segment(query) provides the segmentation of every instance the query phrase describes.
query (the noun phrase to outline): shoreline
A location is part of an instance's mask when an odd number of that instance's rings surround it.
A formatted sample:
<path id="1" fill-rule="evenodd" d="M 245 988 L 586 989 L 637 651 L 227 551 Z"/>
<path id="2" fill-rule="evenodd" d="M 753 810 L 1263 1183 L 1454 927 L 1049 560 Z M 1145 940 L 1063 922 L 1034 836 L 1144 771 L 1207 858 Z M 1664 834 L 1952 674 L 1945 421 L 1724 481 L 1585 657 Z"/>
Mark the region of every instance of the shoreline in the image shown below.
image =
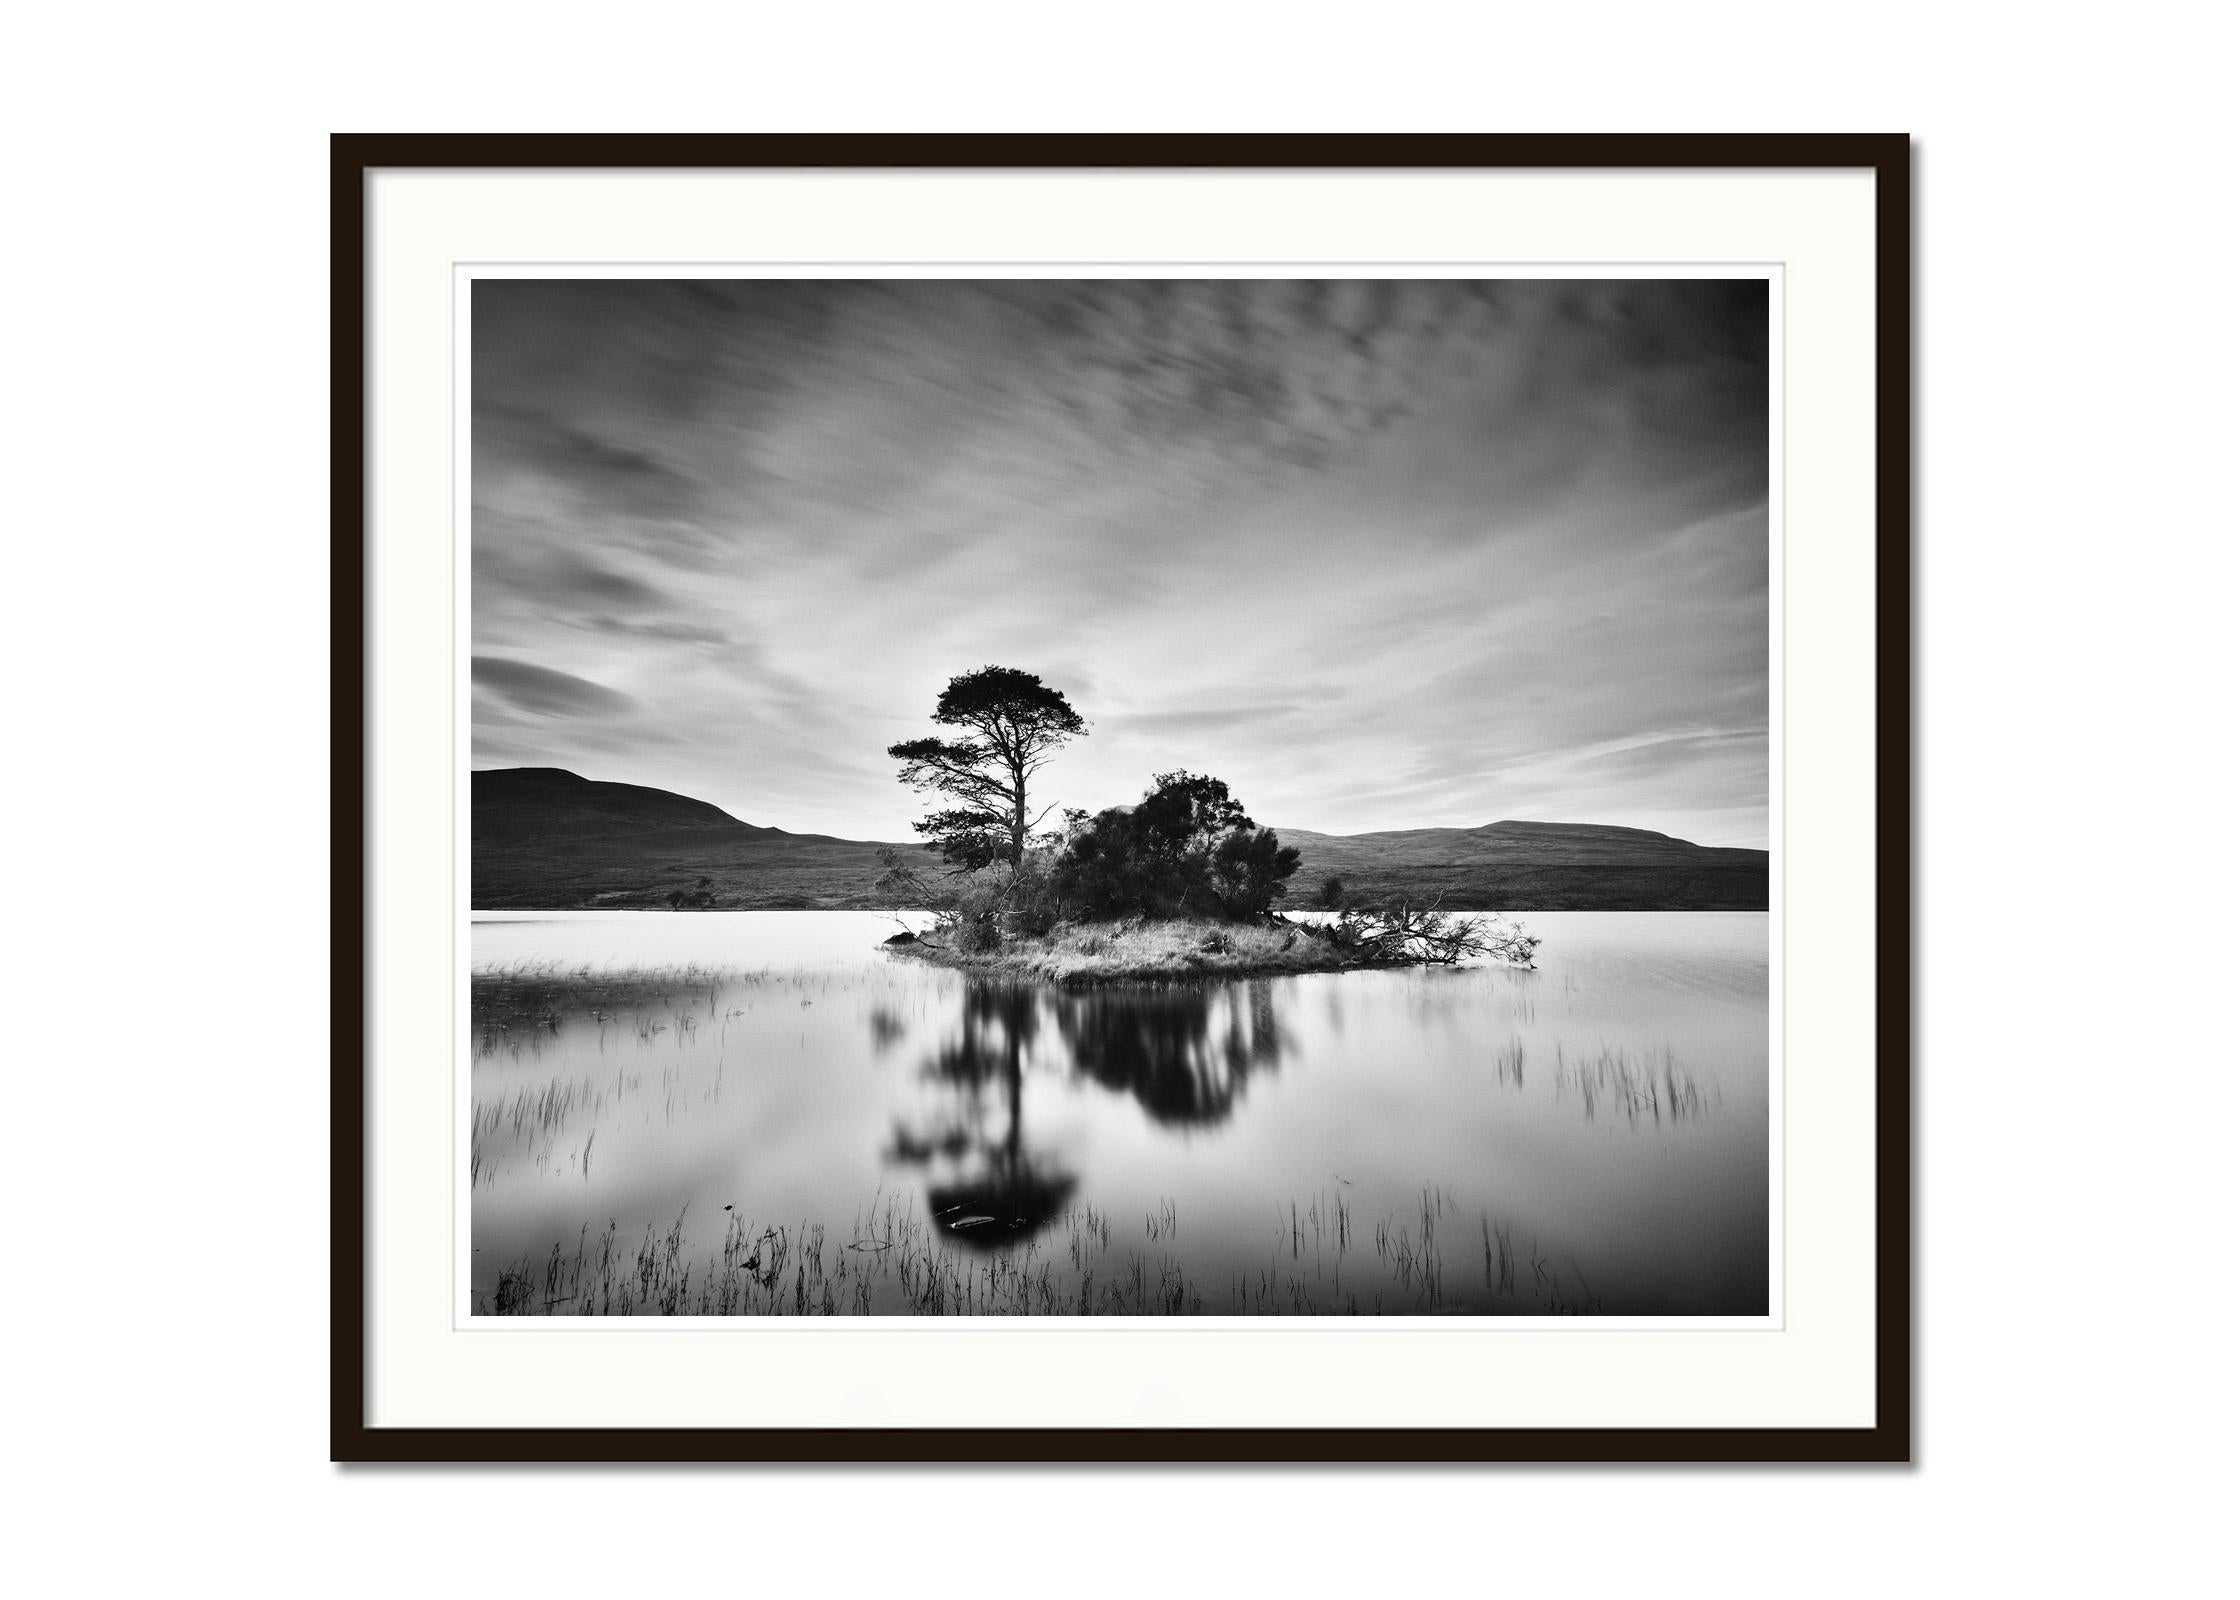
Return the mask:
<path id="1" fill-rule="evenodd" d="M 889 954 L 996 980 L 1072 989 L 1400 969 L 1446 963 L 1417 959 L 1396 959 L 1343 948 L 1297 922 L 1227 923 L 1204 919 L 1063 924 L 1042 937 L 1013 937 L 986 951 L 967 951 L 912 935 L 882 945 Z"/>
<path id="2" fill-rule="evenodd" d="M 955 970 L 977 978 L 1069 989 L 1175 984 L 1329 974 L 1368 970 L 1391 971 L 1430 963 L 1358 959 L 1321 965 L 1288 965 L 1273 963 L 1202 963 L 1171 966 L 1133 966 L 1102 970 L 1054 970 L 1042 963 L 999 952 L 987 957 L 976 957 L 927 943 L 888 947 L 893 955 Z"/>
<path id="3" fill-rule="evenodd" d="M 671 908 L 664 906 L 576 906 L 475 905 L 468 908 L 469 917 L 549 917 L 557 915 L 631 915 L 658 916 L 712 914 L 742 914 L 841 913 L 889 916 L 919 907 L 878 905 L 764 906 L 739 905 Z M 1741 907 L 1723 906 L 1697 907 L 1653 906 L 1578 907 L 1572 906 L 1519 904 L 1496 907 L 1464 905 L 1442 907 L 1459 915 L 1517 917 L 1544 915 L 1768 915 L 1770 906 Z"/>

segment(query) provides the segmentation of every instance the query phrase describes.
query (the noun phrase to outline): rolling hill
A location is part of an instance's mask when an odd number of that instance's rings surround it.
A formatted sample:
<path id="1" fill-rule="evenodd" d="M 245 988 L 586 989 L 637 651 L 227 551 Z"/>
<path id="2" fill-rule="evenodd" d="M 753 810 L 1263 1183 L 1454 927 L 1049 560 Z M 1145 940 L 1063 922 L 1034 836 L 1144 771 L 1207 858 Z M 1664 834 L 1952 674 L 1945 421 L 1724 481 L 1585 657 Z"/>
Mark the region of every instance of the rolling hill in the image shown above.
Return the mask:
<path id="1" fill-rule="evenodd" d="M 666 908 L 673 893 L 728 909 L 875 908 L 871 887 L 881 873 L 878 842 L 845 840 L 747 824 L 710 804 L 655 788 L 589 780 L 559 768 L 513 768 L 473 773 L 472 904 L 477 909 Z"/>
<path id="2" fill-rule="evenodd" d="M 1309 903 L 1325 877 L 1340 876 L 1352 893 L 1374 897 L 1399 894 L 1425 898 L 1444 892 L 1448 905 L 1473 909 L 1560 910 L 1767 910 L 1769 890 L 1768 853 L 1761 850 L 1707 847 L 1652 831 L 1608 825 L 1504 821 L 1472 829 L 1434 828 L 1338 836 L 1278 827 L 1278 836 L 1301 851 L 1303 867 L 1293 880 L 1292 903 Z"/>
<path id="3" fill-rule="evenodd" d="M 718 909 L 876 908 L 880 844 L 750 825 L 705 802 L 644 786 L 592 781 L 558 768 L 513 768 L 473 773 L 472 902 L 476 909 L 667 908 L 673 895 Z M 1766 910 L 1769 859 L 1765 851 L 1706 847 L 1647 830 L 1602 825 L 1503 821 L 1472 829 L 1442 828 L 1336 835 L 1278 827 L 1279 835 L 1303 854 L 1290 903 L 1308 904 L 1325 878 L 1336 875 L 1360 896 L 1444 894 L 1456 909 L 1551 910 Z"/>

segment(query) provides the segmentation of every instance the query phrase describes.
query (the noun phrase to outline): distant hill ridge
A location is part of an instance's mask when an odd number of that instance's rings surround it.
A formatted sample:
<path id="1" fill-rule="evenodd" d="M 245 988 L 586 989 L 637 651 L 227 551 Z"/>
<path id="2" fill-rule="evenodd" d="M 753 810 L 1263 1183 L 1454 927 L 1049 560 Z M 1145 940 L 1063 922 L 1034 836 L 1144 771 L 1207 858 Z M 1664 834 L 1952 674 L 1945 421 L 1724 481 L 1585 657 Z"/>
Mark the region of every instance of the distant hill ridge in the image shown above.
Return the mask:
<path id="1" fill-rule="evenodd" d="M 1354 835 L 1315 835 L 1321 837 L 1361 840 L 1429 836 L 1481 839 L 1587 839 L 1654 843 L 1691 849 L 1702 848 L 1687 841 L 1651 830 L 1607 824 L 1506 820 L 1471 828 L 1448 827 L 1399 830 L 1376 830 Z M 1305 834 L 1312 830 L 1294 830 Z"/>
<path id="2" fill-rule="evenodd" d="M 647 786 L 587 779 L 564 768 L 485 769 L 472 773 L 472 905 L 478 909 L 654 909 L 685 901 L 714 909 L 809 909 L 877 906 L 871 887 L 882 871 L 877 842 L 843 840 L 746 823 L 710 803 Z"/>
<path id="3" fill-rule="evenodd" d="M 1275 829 L 1284 840 L 1319 855 L 1342 854 L 1358 860 L 1412 861 L 1430 864 L 1459 862 L 1624 863 L 1764 858 L 1763 851 L 1704 846 L 1651 830 L 1611 825 L 1507 820 L 1473 828 L 1436 828 L 1378 831 L 1352 835 L 1329 835 L 1301 829 Z"/>
<path id="4" fill-rule="evenodd" d="M 682 828 L 764 834 L 780 831 L 743 823 L 714 805 L 653 787 L 586 779 L 566 769 L 543 767 L 479 770 L 472 774 L 476 838 L 554 833 L 598 834 Z"/>
<path id="5" fill-rule="evenodd" d="M 479 909 L 654 908 L 682 899 L 717 909 L 875 907 L 881 845 L 749 824 L 706 802 L 647 786 L 586 779 L 564 768 L 532 767 L 473 772 L 473 904 Z M 1291 901 L 1306 902 L 1328 876 L 1341 876 L 1356 895 L 1447 895 L 1448 904 L 1474 909 L 1763 910 L 1767 905 L 1768 857 L 1764 851 L 1702 846 L 1649 830 L 1611 825 L 1507 820 L 1473 828 L 1430 828 L 1337 835 L 1279 827 L 1275 831 L 1302 854 Z"/>
<path id="6" fill-rule="evenodd" d="M 1769 856 L 1762 850 L 1703 846 L 1650 830 L 1610 825 L 1507 820 L 1475 828 L 1436 828 L 1335 835 L 1277 827 L 1278 836 L 1301 851 L 1302 867 L 1294 880 L 1293 903 L 1309 902 L 1327 878 L 1340 877 L 1352 893 L 1367 896 L 1443 897 L 1452 906 L 1474 909 L 1764 911 L 1769 904 Z"/>

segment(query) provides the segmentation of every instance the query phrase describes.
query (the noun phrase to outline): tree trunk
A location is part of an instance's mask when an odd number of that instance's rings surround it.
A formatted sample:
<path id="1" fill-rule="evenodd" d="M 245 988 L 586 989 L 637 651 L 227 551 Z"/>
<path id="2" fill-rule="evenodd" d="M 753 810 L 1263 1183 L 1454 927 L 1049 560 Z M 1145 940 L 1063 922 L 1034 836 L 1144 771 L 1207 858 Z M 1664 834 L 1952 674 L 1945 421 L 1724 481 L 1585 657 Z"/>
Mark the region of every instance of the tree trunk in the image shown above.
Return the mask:
<path id="1" fill-rule="evenodd" d="M 1026 817 L 1027 795 L 1027 755 L 1022 737 L 1015 727 L 1010 730 L 1011 738 L 998 737 L 996 743 L 1012 780 L 1009 797 L 1012 803 L 1012 814 L 1009 825 L 1011 840 L 1010 862 L 1015 866 L 1023 861 L 1027 830 Z"/>

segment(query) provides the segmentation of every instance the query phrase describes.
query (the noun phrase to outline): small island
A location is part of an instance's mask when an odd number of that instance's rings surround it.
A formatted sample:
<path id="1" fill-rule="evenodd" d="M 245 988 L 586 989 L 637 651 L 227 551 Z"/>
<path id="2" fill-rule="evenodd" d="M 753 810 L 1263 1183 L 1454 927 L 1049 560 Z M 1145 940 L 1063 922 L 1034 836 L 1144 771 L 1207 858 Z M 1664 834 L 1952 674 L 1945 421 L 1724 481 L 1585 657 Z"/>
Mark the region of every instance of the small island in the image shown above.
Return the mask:
<path id="1" fill-rule="evenodd" d="M 1079 987 L 1110 983 L 1149 983 L 1208 978 L 1247 978 L 1433 964 L 1453 965 L 1472 955 L 1492 956 L 1528 968 L 1536 939 L 1501 918 L 1432 913 L 1452 931 L 1429 936 L 1413 950 L 1341 935 L 1341 922 L 1293 920 L 1276 914 L 1261 923 L 1239 924 L 1200 918 L 1130 918 L 1110 923 L 1061 923 L 1044 934 L 1000 934 L 993 946 L 963 949 L 945 929 L 924 935 L 905 931 L 886 942 L 900 953 L 992 977 Z M 1382 922 L 1382 913 L 1356 913 Z"/>
<path id="2" fill-rule="evenodd" d="M 945 866 L 929 871 L 889 848 L 877 889 L 889 903 L 933 914 L 930 929 L 904 931 L 887 942 L 897 952 L 993 977 L 1074 986 L 1347 971 L 1491 959 L 1528 968 L 1539 940 L 1497 915 L 1449 912 L 1440 897 L 1357 903 L 1337 876 L 1324 880 L 1307 919 L 1282 913 L 1301 855 L 1252 819 L 1221 779 L 1180 770 L 1159 774 L 1139 801 L 1094 813 L 1067 809 L 1058 830 L 1041 831 L 1049 810 L 1030 816 L 1028 781 L 1060 746 L 1087 728 L 1063 694 L 1018 669 L 991 666 L 953 678 L 938 699 L 932 720 L 965 735 L 922 738 L 890 746 L 905 784 L 953 803 L 914 825 Z"/>

